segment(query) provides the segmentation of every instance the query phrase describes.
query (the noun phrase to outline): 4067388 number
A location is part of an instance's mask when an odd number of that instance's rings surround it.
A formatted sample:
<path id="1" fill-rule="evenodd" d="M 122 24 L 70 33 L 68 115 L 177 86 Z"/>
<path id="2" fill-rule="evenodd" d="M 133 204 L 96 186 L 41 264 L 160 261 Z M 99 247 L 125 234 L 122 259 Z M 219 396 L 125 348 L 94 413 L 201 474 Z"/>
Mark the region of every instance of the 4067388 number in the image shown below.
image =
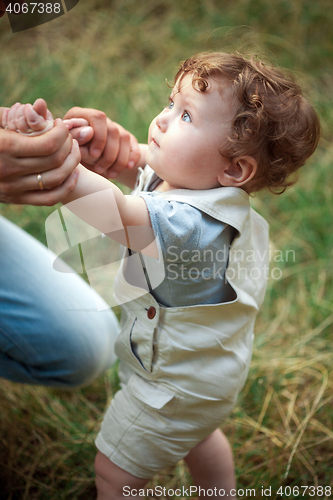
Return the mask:
<path id="1" fill-rule="evenodd" d="M 6 7 L 6 12 L 10 14 L 14 13 L 15 14 L 30 14 L 37 13 L 41 14 L 45 13 L 49 14 L 54 13 L 59 14 L 61 11 L 61 3 L 43 3 L 39 2 L 37 3 L 12 3 L 8 4 L 7 9 Z"/>
<path id="2" fill-rule="evenodd" d="M 292 487 L 288 486 L 281 486 L 277 491 L 277 495 L 283 496 L 284 498 L 289 497 L 295 498 L 299 496 L 302 497 L 306 496 L 307 498 L 312 497 L 316 497 L 316 498 L 320 497 L 325 496 L 326 498 L 331 496 L 332 492 L 331 486 L 296 486 Z"/>

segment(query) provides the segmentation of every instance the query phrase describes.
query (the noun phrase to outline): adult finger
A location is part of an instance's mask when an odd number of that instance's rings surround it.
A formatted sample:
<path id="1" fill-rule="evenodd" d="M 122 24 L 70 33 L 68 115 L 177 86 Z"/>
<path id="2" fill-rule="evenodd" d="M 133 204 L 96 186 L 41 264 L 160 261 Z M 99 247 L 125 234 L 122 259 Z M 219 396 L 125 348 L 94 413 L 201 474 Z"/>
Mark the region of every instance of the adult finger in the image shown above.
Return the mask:
<path id="1" fill-rule="evenodd" d="M 60 167 L 45 171 L 18 177 L 12 176 L 2 180 L 0 183 L 0 190 L 8 196 L 35 190 L 40 189 L 39 185 L 40 181 L 44 189 L 52 189 L 63 184 L 80 162 L 80 151 L 77 142 L 74 140 L 72 150 Z M 40 180 L 38 179 L 37 175 L 40 175 Z"/>
<path id="2" fill-rule="evenodd" d="M 63 183 L 70 175 L 80 162 L 81 158 L 80 150 L 77 141 L 74 140 L 73 143 L 72 148 L 69 154 L 66 158 L 63 164 L 59 167 L 42 173 L 42 180 L 44 189 L 52 189 L 63 184 Z"/>
<path id="3" fill-rule="evenodd" d="M 26 203 L 36 205 L 45 205 L 50 206 L 64 199 L 74 188 L 77 182 L 78 170 L 76 168 L 80 156 L 79 145 L 74 140 L 71 152 L 64 162 L 67 178 L 62 182 L 64 177 L 64 173 L 61 169 L 54 173 L 52 171 L 42 175 L 40 180 L 35 175 L 25 176 L 23 181 L 28 189 L 24 191 L 21 190 L 22 186 L 16 184 L 12 178 L 10 182 L 6 182 L 6 179 L 0 180 L 0 198 L 2 202 L 21 204 Z M 53 188 L 53 186 L 60 182 L 62 183 Z M 40 181 L 42 184 L 43 189 L 40 189 Z M 22 178 L 18 180 L 22 183 Z M 34 190 L 29 190 L 30 186 Z M 52 189 L 47 189 L 48 186 Z M 61 174 L 59 177 L 59 171 Z"/>
<path id="4" fill-rule="evenodd" d="M 68 138 L 72 141 L 67 128 L 63 123 L 61 119 L 57 119 L 54 123 L 54 127 L 49 131 L 46 134 L 32 137 L 18 134 L 11 133 L 10 131 L 5 131 L 8 135 L 2 135 L 1 139 L 2 151 L 6 151 L 16 158 L 39 157 L 49 156 L 57 152 L 64 144 Z M 69 153 L 70 147 L 69 148 L 67 154 Z"/>
<path id="5" fill-rule="evenodd" d="M 116 178 L 127 166 L 129 161 L 130 155 L 130 133 L 120 127 L 119 128 L 119 148 L 117 157 L 110 168 L 108 168 L 107 172 L 107 176 L 112 179 Z M 112 145 L 111 141 L 108 142 Z"/>
<path id="6" fill-rule="evenodd" d="M 107 138 L 107 118 L 104 112 L 89 108 L 73 107 L 65 114 L 64 119 L 75 118 L 84 118 L 88 120 L 89 124 L 94 130 L 94 135 L 91 141 L 89 151 L 90 156 L 95 159 L 99 158 L 104 150 Z"/>
<path id="7" fill-rule="evenodd" d="M 39 173 L 56 168 L 62 165 L 72 148 L 72 139 L 70 134 L 62 146 L 55 152 L 47 156 L 37 156 L 17 157 L 11 154 L 11 150 L 8 146 L 8 141 L 10 144 L 11 136 L 9 141 L 3 140 L 3 136 L 1 133 L 1 144 L 3 151 L 6 142 L 7 153 L 2 152 L 0 155 L 1 164 L 0 162 L 0 178 L 15 177 L 19 177 L 34 173 Z M 22 136 L 16 133 L 11 133 L 10 136 L 13 135 L 26 138 L 28 136 Z M 12 150 L 16 147 L 13 144 Z"/>
<path id="8" fill-rule="evenodd" d="M 120 132 L 119 145 L 119 152 L 116 160 L 113 165 L 109 168 L 105 174 L 106 178 L 115 178 L 126 168 L 130 169 L 134 167 L 139 160 L 141 155 L 140 150 L 137 139 L 130 133 L 124 129 L 120 126 L 118 126 Z"/>
<path id="9" fill-rule="evenodd" d="M 44 190 L 28 191 L 20 194 L 10 202 L 17 204 L 26 204 L 38 206 L 52 206 L 60 202 L 66 198 L 74 189 L 76 185 L 78 179 L 79 173 L 78 169 L 75 169 L 70 176 L 66 179 L 62 185 L 52 189 L 48 190 Z"/>
<path id="10" fill-rule="evenodd" d="M 98 173 L 104 175 L 111 169 L 117 174 L 124 168 L 129 156 L 129 133 L 119 125 L 108 119 L 108 138 L 102 155 L 96 163 L 94 170 Z"/>

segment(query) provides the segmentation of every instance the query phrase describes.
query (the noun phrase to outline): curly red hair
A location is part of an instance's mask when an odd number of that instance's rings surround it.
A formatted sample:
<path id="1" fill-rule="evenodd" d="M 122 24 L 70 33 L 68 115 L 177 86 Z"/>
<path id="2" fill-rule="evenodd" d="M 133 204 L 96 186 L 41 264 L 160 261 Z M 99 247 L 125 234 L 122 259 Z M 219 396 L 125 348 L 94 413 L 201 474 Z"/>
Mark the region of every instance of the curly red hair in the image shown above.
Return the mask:
<path id="1" fill-rule="evenodd" d="M 267 187 L 273 192 L 279 194 L 296 181 L 289 179 L 290 174 L 298 170 L 315 151 L 320 137 L 320 123 L 315 109 L 302 95 L 302 91 L 292 75 L 254 58 L 247 59 L 241 55 L 217 52 L 199 54 L 183 62 L 175 77 L 174 83 L 179 82 L 188 74 L 192 74 L 192 85 L 197 91 L 204 92 L 209 88 L 208 78 L 230 83 L 238 103 L 229 139 L 229 150 L 222 154 L 232 160 L 240 156 L 249 155 L 256 159 L 258 166 L 257 172 L 249 187 L 249 192 L 255 192 Z"/>

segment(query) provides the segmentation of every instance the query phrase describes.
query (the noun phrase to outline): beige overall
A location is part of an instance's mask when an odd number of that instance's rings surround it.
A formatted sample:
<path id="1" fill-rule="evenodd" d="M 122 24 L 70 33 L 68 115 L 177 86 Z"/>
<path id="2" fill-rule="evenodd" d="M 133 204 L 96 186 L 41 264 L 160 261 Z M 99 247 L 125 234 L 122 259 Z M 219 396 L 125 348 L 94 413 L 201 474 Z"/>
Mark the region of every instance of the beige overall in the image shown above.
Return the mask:
<path id="1" fill-rule="evenodd" d="M 232 411 L 238 395 L 246 380 L 251 359 L 254 321 L 264 297 L 268 275 L 269 250 L 268 223 L 250 207 L 248 194 L 240 188 L 221 188 L 203 191 L 175 190 L 158 194 L 163 198 L 187 203 L 232 226 L 238 231 L 230 250 L 227 276 L 230 287 L 229 299 L 225 303 L 179 307 L 162 307 L 149 292 L 144 294 L 125 280 L 122 267 L 117 275 L 115 286 L 115 296 L 122 305 L 121 332 L 116 342 L 115 350 L 121 361 L 120 375 L 122 388 L 115 396 L 105 416 L 96 444 L 100 451 L 120 467 L 140 478 L 149 478 L 162 469 L 174 464 L 188 454 L 190 450 L 218 427 Z M 149 173 L 146 168 L 133 195 L 140 193 Z M 148 276 L 154 271 L 149 269 L 149 259 L 145 259 Z"/>

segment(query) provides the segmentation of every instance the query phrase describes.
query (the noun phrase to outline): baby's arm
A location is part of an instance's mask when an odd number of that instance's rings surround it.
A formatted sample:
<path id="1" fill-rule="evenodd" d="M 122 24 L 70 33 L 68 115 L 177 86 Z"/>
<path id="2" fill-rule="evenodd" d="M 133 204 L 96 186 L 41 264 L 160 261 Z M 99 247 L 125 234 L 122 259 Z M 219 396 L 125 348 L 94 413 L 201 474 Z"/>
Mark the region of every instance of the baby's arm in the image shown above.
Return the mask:
<path id="1" fill-rule="evenodd" d="M 146 247 L 153 239 L 149 214 L 144 200 L 138 196 L 124 195 L 119 188 L 104 177 L 93 172 L 80 164 L 77 168 L 80 175 L 75 190 L 71 192 L 67 198 L 62 201 L 67 207 L 80 218 L 105 234 L 112 233 L 114 238 L 122 244 L 131 247 L 134 251 L 139 251 Z M 117 181 L 133 189 L 139 168 L 145 166 L 145 159 L 148 145 L 139 144 L 140 156 L 134 168 L 126 169 L 117 177 Z M 117 236 L 113 233 L 122 227 L 142 226 L 146 228 L 145 233 L 141 232 L 140 237 L 133 238 L 134 231 L 120 231 Z M 83 126 L 85 120 L 80 118 L 64 120 L 69 130 Z M 145 253 L 155 256 L 155 246 Z"/>
<path id="2" fill-rule="evenodd" d="M 87 223 L 113 239 L 137 252 L 141 252 L 152 257 L 159 257 L 154 237 L 148 210 L 143 198 L 138 196 L 126 195 L 114 184 L 103 177 L 79 165 L 79 177 L 75 188 L 63 202 L 69 210 Z"/>
<path id="3" fill-rule="evenodd" d="M 140 251 L 150 246 L 144 253 L 151 256 L 158 256 L 155 243 L 151 244 L 153 238 L 149 214 L 144 200 L 140 197 L 128 195 L 124 195 L 118 187 L 103 177 L 87 169 L 79 164 L 77 168 L 79 176 L 75 189 L 61 202 L 71 211 L 80 218 L 105 234 L 112 233 L 112 238 L 136 251 Z M 3 113 L 2 126 L 19 133 L 35 135 L 44 133 L 54 122 L 50 114 L 42 116 L 30 105 L 22 105 L 18 103 Z M 148 229 L 139 233 L 130 229 L 134 226 L 144 227 Z M 146 147 L 142 145 L 142 157 L 145 157 Z"/>

